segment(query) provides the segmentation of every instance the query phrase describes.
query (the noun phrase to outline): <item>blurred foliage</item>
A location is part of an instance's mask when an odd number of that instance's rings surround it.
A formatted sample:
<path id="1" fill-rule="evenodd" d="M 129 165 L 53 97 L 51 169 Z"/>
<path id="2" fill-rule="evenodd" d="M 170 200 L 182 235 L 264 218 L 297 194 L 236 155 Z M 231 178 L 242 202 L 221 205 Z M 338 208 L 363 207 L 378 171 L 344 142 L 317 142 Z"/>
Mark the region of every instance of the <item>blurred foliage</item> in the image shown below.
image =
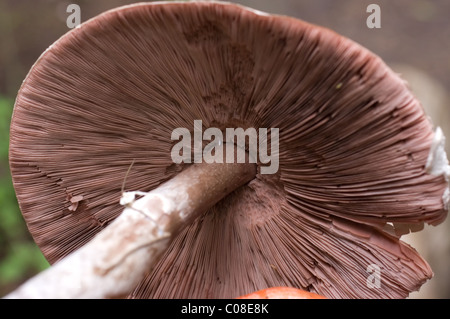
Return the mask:
<path id="1" fill-rule="evenodd" d="M 16 198 L 8 166 L 9 127 L 13 106 L 13 101 L 6 99 L 0 97 L 0 297 L 8 292 L 27 277 L 32 275 L 48 267 L 48 264 L 40 251 L 31 239 L 20 211 Z"/>

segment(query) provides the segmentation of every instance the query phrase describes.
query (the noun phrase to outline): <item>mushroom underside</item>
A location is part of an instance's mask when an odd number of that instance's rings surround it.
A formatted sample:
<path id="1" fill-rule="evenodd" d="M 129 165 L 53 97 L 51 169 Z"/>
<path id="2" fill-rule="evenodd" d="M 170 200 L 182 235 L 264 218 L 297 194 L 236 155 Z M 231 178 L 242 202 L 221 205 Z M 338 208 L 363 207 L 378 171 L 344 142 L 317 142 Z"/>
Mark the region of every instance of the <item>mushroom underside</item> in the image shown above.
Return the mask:
<path id="1" fill-rule="evenodd" d="M 174 237 L 170 247 L 147 277 L 129 296 L 137 298 L 230 298 L 273 286 L 297 287 L 329 297 L 405 297 L 432 276 L 431 269 L 415 250 L 400 240 L 393 228 L 399 224 L 412 229 L 425 223 L 438 224 L 446 217 L 442 196 L 447 186 L 444 177 L 426 174 L 425 165 L 433 136 L 432 126 L 419 103 L 408 90 L 405 83 L 376 56 L 357 44 L 328 30 L 291 18 L 258 14 L 240 6 L 216 3 L 136 4 L 107 12 L 65 35 L 43 54 L 28 75 L 18 94 L 11 126 L 10 164 L 18 200 L 31 234 L 49 261 L 53 263 L 80 247 L 110 223 L 120 212 L 121 185 L 130 164 L 134 164 L 127 177 L 126 190 L 148 191 L 173 177 L 189 164 L 174 164 L 170 155 L 175 142 L 170 137 L 175 128 L 188 128 L 192 133 L 195 120 L 201 120 L 204 128 L 279 128 L 279 170 L 274 174 L 258 174 L 254 180 L 239 188 L 184 227 Z M 374 265 L 381 270 L 381 290 L 369 285 L 369 267 Z"/>

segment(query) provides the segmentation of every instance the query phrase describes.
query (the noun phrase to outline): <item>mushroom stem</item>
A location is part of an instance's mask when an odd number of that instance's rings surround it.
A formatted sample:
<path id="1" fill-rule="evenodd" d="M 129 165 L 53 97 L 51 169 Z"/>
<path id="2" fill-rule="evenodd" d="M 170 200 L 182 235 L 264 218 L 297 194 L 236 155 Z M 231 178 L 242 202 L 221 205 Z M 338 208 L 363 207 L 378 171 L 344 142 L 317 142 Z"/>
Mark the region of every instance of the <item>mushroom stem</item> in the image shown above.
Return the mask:
<path id="1" fill-rule="evenodd" d="M 105 229 L 84 246 L 63 259 L 50 268 L 34 277 L 4 298 L 108 298 L 126 296 L 145 276 L 157 260 L 159 255 L 168 247 L 171 235 L 184 225 L 231 192 L 254 178 L 256 174 L 256 165 L 247 161 L 243 163 L 207 163 L 209 158 L 204 158 L 205 162 L 191 165 L 172 179 L 146 194 L 141 198 L 128 204 L 122 213 Z M 246 152 L 240 148 L 236 148 L 235 154 Z M 227 143 L 225 149 L 229 149 L 236 146 Z"/>

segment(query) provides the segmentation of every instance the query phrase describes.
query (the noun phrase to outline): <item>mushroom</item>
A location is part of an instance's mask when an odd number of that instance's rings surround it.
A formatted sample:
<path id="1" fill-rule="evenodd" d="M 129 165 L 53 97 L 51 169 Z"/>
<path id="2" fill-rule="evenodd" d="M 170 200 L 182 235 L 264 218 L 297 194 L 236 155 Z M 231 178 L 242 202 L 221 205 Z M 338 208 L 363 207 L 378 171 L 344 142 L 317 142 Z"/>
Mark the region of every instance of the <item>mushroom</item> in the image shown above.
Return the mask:
<path id="1" fill-rule="evenodd" d="M 199 164 L 195 163 L 173 163 L 171 152 L 175 142 L 170 136 L 178 127 L 194 131 L 193 122 L 201 119 L 203 128 L 217 128 L 224 133 L 227 128 L 279 128 L 279 169 L 273 174 L 261 174 L 266 162 L 258 160 L 256 174 L 244 186 L 225 185 L 221 200 L 192 214 L 172 235 L 169 246 L 129 296 L 133 298 L 227 298 L 245 295 L 257 290 L 281 286 L 294 287 L 331 298 L 404 298 L 433 275 L 430 267 L 414 249 L 400 240 L 400 234 L 419 228 L 425 223 L 436 225 L 446 218 L 448 163 L 442 148 L 437 147 L 440 161 L 427 163 L 432 146 L 441 144 L 421 106 L 401 79 L 378 57 L 356 43 L 327 29 L 292 18 L 267 14 L 233 4 L 214 2 L 165 2 L 126 6 L 103 13 L 64 35 L 41 56 L 30 72 L 19 91 L 11 124 L 10 163 L 17 198 L 31 234 L 50 263 L 54 263 L 83 246 L 109 225 L 120 213 L 121 186 L 132 161 L 125 188 L 148 192 Z M 379 287 L 370 286 L 371 269 L 379 269 Z M 202 193 L 212 191 L 216 186 L 208 186 Z M 443 169 L 428 169 L 437 165 Z"/>
<path id="2" fill-rule="evenodd" d="M 288 287 L 272 287 L 274 288 L 269 288 L 254 292 L 238 298 L 239 299 L 324 299 L 324 297 L 319 295 L 302 290 L 294 288 Z"/>

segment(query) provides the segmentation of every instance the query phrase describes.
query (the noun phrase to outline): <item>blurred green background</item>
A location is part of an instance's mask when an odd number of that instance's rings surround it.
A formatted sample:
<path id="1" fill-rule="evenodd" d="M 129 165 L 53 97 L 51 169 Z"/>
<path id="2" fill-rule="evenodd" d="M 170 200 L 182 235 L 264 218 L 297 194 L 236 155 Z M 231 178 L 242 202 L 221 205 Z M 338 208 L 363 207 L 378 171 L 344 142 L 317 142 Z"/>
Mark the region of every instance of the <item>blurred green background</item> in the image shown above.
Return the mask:
<path id="1" fill-rule="evenodd" d="M 395 70 L 403 75 L 410 83 L 413 90 L 422 102 L 436 125 L 442 126 L 446 135 L 450 136 L 449 128 L 450 118 L 449 114 L 450 68 L 450 1 L 445 0 L 289 0 L 239 0 L 233 1 L 263 11 L 292 16 L 330 28 L 362 44 L 380 56 Z M 82 22 L 106 10 L 137 1 L 105 0 L 63 1 L 58 0 L 0 0 L 0 298 L 28 278 L 49 266 L 29 234 L 18 207 L 11 181 L 8 164 L 8 132 L 15 96 L 28 71 L 42 52 L 68 30 L 66 8 L 71 2 L 81 6 L 81 18 Z M 450 228 L 448 219 L 444 224 L 434 228 L 428 227 L 420 234 L 407 238 L 430 263 L 435 273 L 435 278 L 428 283 L 413 297 L 424 298 L 450 298 Z M 366 25 L 366 8 L 371 2 L 381 5 L 381 29 L 368 29 Z"/>

